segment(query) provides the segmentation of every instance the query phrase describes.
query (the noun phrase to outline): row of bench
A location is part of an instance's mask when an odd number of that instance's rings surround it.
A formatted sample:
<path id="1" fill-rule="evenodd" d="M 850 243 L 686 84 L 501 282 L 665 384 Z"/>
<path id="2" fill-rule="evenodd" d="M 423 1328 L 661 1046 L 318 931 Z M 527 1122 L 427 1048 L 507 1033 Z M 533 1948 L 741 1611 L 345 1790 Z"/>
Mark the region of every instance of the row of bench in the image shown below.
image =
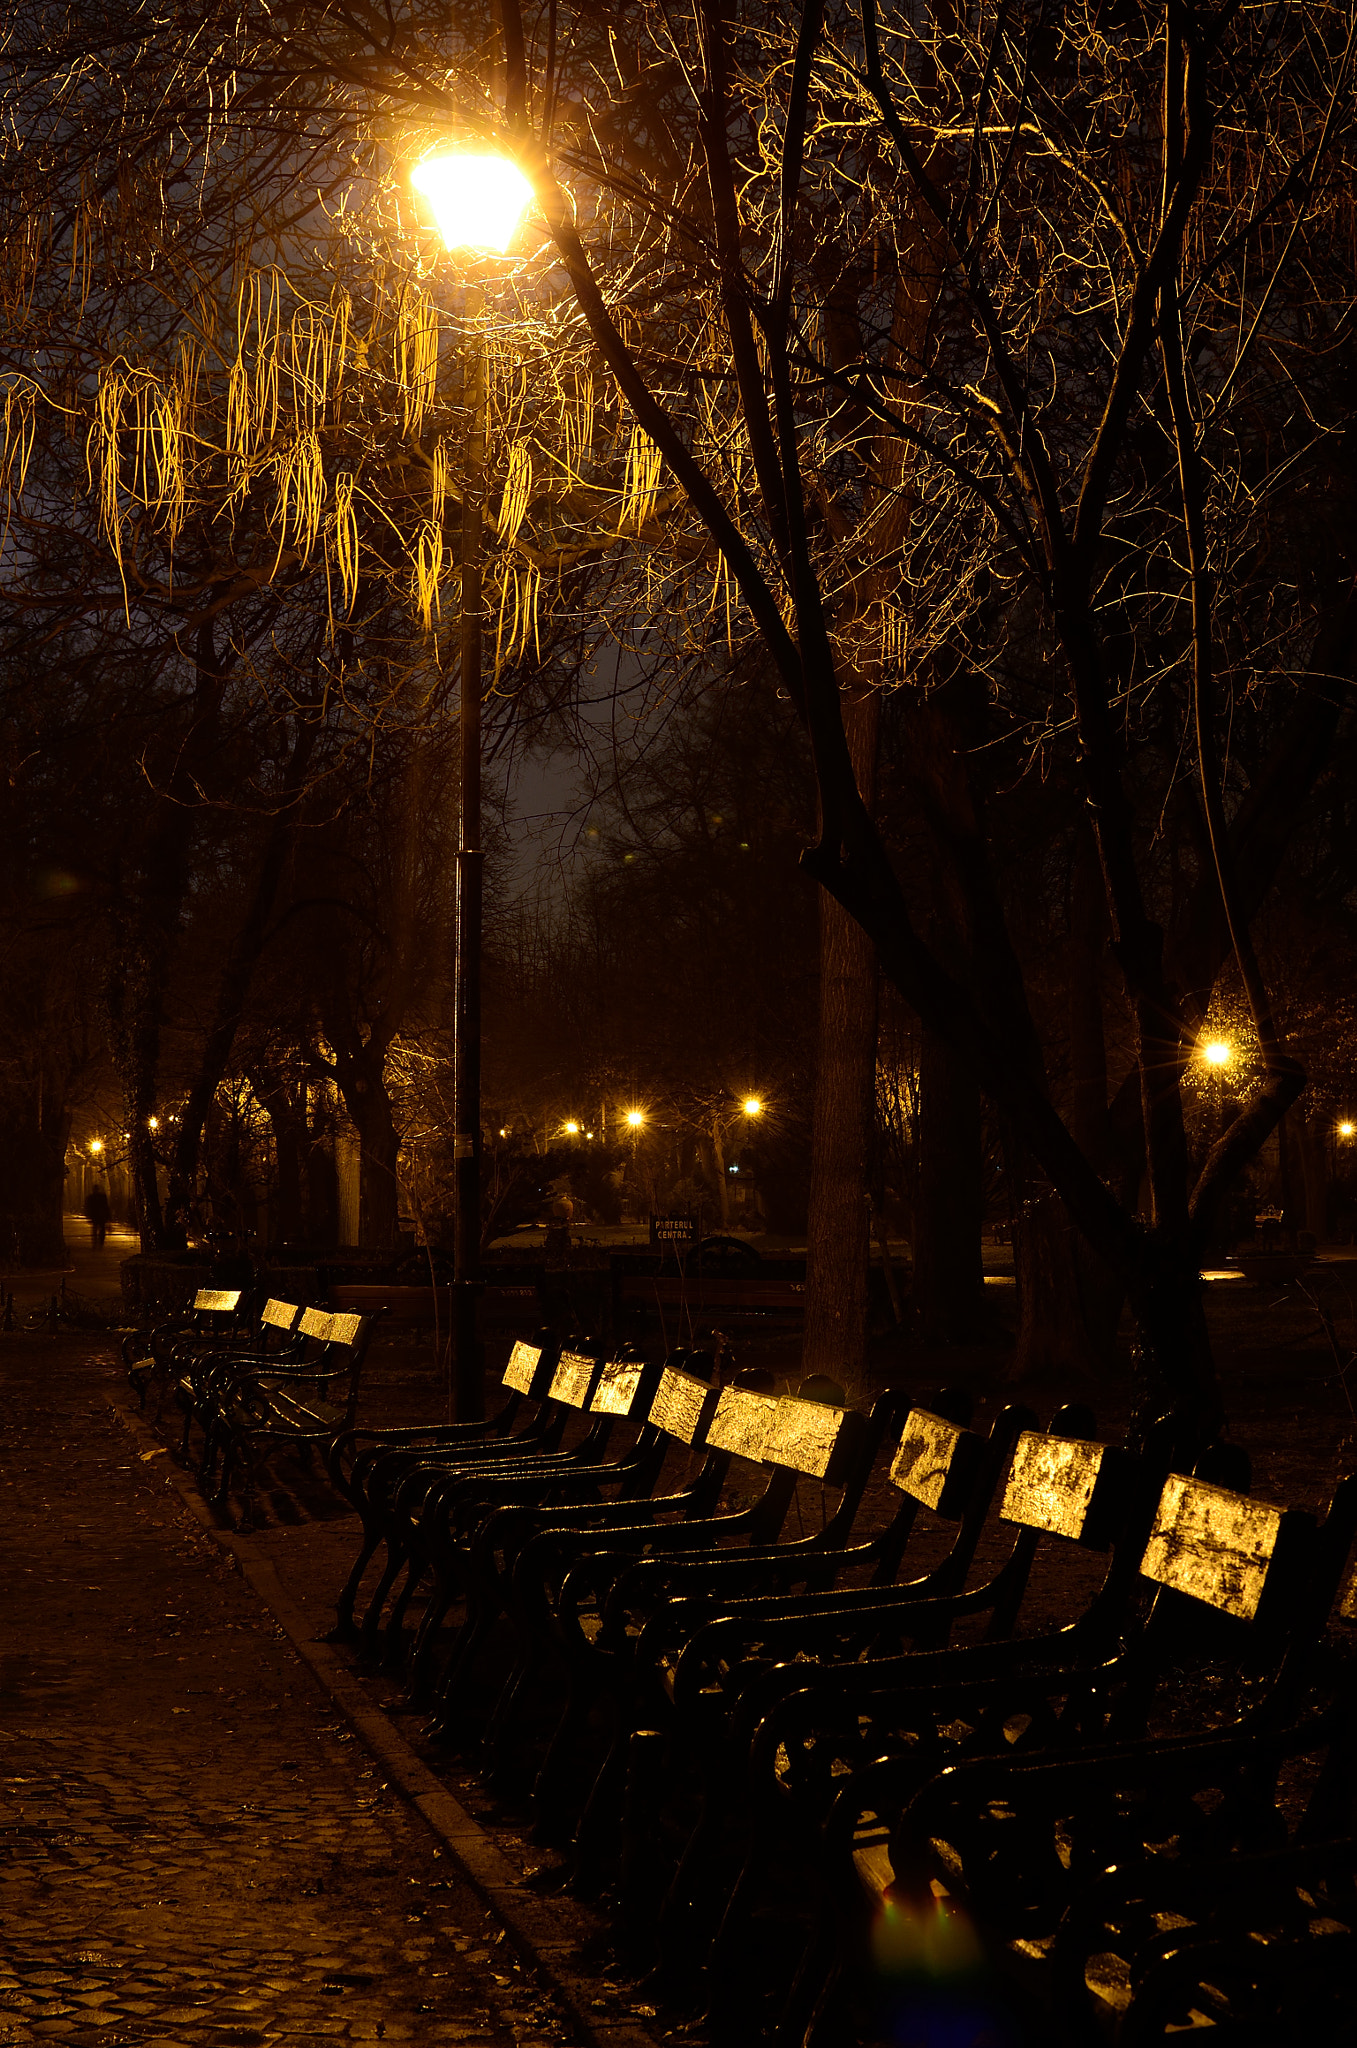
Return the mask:
<path id="1" fill-rule="evenodd" d="M 145 1335 L 133 1332 L 123 1342 L 124 1363 L 141 1408 L 152 1386 L 157 1387 L 157 1420 L 167 1393 L 173 1391 L 184 1416 L 181 1452 L 187 1459 L 197 1427 L 199 1479 L 215 1506 L 226 1511 L 233 1493 L 239 1496 L 244 1526 L 254 1522 L 256 1481 L 263 1464 L 280 1453 L 317 1457 L 355 1417 L 363 1369 L 378 1315 L 327 1311 L 270 1298 L 253 1319 L 240 1290 L 199 1290 L 191 1310 Z"/>
<path id="2" fill-rule="evenodd" d="M 1343 1481 L 1323 1522 L 1250 1500 L 1241 1457 L 1221 1446 L 1194 1474 L 1172 1473 L 1163 1443 L 1136 1454 L 1098 1441 L 1088 1412 L 1066 1408 L 1046 1428 L 1013 1406 L 980 1436 L 952 1393 L 912 1411 L 894 1394 L 857 1416 L 820 1385 L 779 1401 L 751 1387 L 712 1388 L 682 1360 L 602 1359 L 541 1344 L 514 1351 L 500 1413 L 482 1426 L 339 1434 L 328 1455 L 332 1477 L 360 1514 L 364 1536 L 338 1611 L 367 1654 L 403 1661 L 440 1737 L 476 1757 L 501 1791 L 529 1786 L 538 1836 L 564 1846 L 577 1887 L 612 1887 L 620 1941 L 668 1998 L 703 2009 L 716 2037 L 793 2043 L 926 2038 L 918 2014 L 940 2010 L 978 2042 L 1005 2012 L 1037 2039 L 1142 2041 L 1202 2028 L 1216 2040 L 1286 2040 L 1300 2012 L 1330 2033 L 1353 2018 L 1352 1688 L 1328 1631 L 1357 1524 L 1357 1481 Z M 900 1506 L 875 1536 L 853 1540 L 863 1493 L 880 1458 Z M 814 1534 L 783 1535 L 789 1507 L 811 1481 L 825 1508 Z M 925 1570 L 913 1565 L 922 1539 L 945 1525 L 952 1539 Z M 758 1475 L 756 1497 L 731 1508 L 722 1490 Z M 1071 1560 L 1102 1560 L 1093 1589 Z"/>
<path id="3" fill-rule="evenodd" d="M 363 1654 L 402 1665 L 439 1738 L 478 1760 L 495 1789 L 530 1796 L 535 1829 L 577 1889 L 611 1896 L 620 1947 L 664 1999 L 704 2013 L 714 2038 L 744 2042 L 1164 2040 L 1183 2031 L 1260 2044 L 1350 2034 L 1357 2007 L 1353 1745 L 1357 1719 L 1343 1624 L 1357 1619 L 1347 1565 L 1357 1524 L 1357 1481 L 1344 1479 L 1322 1521 L 1251 1500 L 1242 1455 L 1220 1445 L 1191 1474 L 1172 1472 L 1166 1441 L 1133 1452 L 1098 1442 L 1090 1413 L 1067 1407 L 1048 1423 L 1013 1405 L 980 1434 L 954 1391 L 917 1408 L 888 1393 L 864 1417 L 823 1381 L 780 1400 L 756 1386 L 712 1387 L 697 1356 L 602 1358 L 542 1341 L 514 1348 L 500 1410 L 483 1424 L 332 1432 L 326 1464 L 363 1530 L 338 1617 Z M 214 1371 L 273 1396 L 276 1350 L 262 1364 L 181 1354 L 176 1382 L 207 1471 L 236 1426 Z M 863 1536 L 862 1501 L 885 1478 L 898 1506 Z"/>

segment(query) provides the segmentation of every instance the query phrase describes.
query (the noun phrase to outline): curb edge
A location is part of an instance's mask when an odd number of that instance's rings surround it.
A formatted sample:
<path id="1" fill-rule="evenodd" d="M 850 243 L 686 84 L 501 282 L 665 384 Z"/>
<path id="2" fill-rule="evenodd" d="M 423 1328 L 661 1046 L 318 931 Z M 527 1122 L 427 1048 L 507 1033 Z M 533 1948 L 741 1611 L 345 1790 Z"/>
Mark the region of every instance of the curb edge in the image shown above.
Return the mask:
<path id="1" fill-rule="evenodd" d="M 390 1774 L 392 1786 L 415 1808 L 446 1849 L 479 1899 L 501 1926 L 521 1958 L 558 1995 L 580 2033 L 595 2048 L 657 2048 L 657 2037 L 635 2021 L 602 2021 L 588 2009 L 598 1984 L 571 1971 L 565 1957 L 570 1941 L 551 1942 L 541 1924 L 551 1915 L 549 1903 L 526 1891 L 500 1849 L 365 1694 L 335 1646 L 312 1638 L 306 1618 L 285 1590 L 271 1561 L 251 1554 L 248 1542 L 219 1525 L 198 1488 L 119 1387 L 108 1391 L 109 1404 L 130 1435 L 170 1459 L 163 1476 L 193 1518 L 233 1563 L 280 1627 L 296 1653 L 343 1714 L 376 1761 Z"/>

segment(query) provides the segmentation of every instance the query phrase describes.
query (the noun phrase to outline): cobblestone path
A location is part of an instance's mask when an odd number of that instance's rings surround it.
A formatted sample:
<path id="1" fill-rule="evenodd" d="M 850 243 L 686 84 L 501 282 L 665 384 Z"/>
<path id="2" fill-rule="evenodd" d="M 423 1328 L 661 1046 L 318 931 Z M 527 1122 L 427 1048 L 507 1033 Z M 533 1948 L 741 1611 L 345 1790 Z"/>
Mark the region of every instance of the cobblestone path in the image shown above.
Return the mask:
<path id="1" fill-rule="evenodd" d="M 85 1339 L 0 1337 L 0 2042 L 234 2048 L 377 2039 L 523 2048 L 569 2040 L 568 2022 L 513 1958 L 423 1822 L 384 1781 L 257 1600 L 137 1452 L 105 1402 L 115 1369 Z"/>

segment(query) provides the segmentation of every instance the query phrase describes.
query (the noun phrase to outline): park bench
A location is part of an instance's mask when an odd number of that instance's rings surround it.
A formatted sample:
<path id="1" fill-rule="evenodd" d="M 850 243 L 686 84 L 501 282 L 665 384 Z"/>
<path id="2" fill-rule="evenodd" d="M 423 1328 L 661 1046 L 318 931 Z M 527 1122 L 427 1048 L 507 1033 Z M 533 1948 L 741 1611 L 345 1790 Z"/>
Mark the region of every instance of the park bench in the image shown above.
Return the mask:
<path id="1" fill-rule="evenodd" d="M 526 1611 L 519 1567 L 526 1547 L 535 1543 L 598 1546 L 602 1541 L 613 1555 L 618 1546 L 685 1544 L 729 1535 L 751 1542 L 776 1535 L 795 1487 L 795 1477 L 775 1471 L 759 1500 L 735 1515 L 715 1515 L 721 1482 L 735 1457 L 762 1450 L 777 1404 L 769 1396 L 736 1387 L 716 1391 L 670 1368 L 661 1382 L 641 1435 L 664 1450 L 669 1442 L 689 1450 L 701 1440 L 707 1457 L 699 1485 L 676 1495 L 624 1498 L 585 1504 L 500 1504 L 490 1516 L 462 1511 L 455 1537 L 464 1552 L 468 1591 L 467 1616 L 447 1663 L 440 1691 L 445 1727 L 453 1720 L 472 1650 L 498 1615 L 507 1613 L 519 1637 L 518 1662 L 491 1725 L 502 1741 L 513 1700 L 540 1690 L 539 1666 L 548 1647 L 529 1594 Z"/>
<path id="2" fill-rule="evenodd" d="M 792 1688 L 757 1719 L 746 1765 L 749 1812 L 745 1862 L 729 1898 L 709 1968 L 714 1997 L 740 2002 L 740 1985 L 750 1983 L 749 1933 L 756 1913 L 766 1927 L 781 1916 L 800 1961 L 798 1990 L 787 2003 L 782 2023 L 798 2041 L 812 2009 L 823 2002 L 816 1975 L 825 1972 L 826 1926 L 845 1911 L 846 1891 L 836 1878 L 821 1894 L 821 1940 L 810 1947 L 803 1908 L 825 1873 L 825 1832 L 845 1810 L 882 1814 L 952 1765 L 982 1757 L 1001 1775 L 1024 1755 L 1069 1752 L 1144 1731 L 1173 1653 L 1198 1664 L 1195 1711 L 1202 1720 L 1220 1712 L 1233 1687 L 1277 1696 L 1288 1655 L 1293 1669 L 1314 1642 L 1354 1526 L 1353 1492 L 1341 1488 L 1321 1540 L 1307 1548 L 1298 1538 L 1309 1526 L 1305 1517 L 1286 1518 L 1289 1596 L 1273 1606 L 1262 1651 L 1277 1650 L 1273 1668 L 1241 1669 L 1242 1646 L 1225 1643 L 1197 1620 L 1191 1639 L 1175 1628 L 1177 1616 L 1158 1603 L 1122 1599 L 1120 1623 L 1109 1631 L 1106 1610 L 1091 1629 L 1082 1621 L 1031 1637 L 786 1673 Z M 1149 1525 L 1136 1517 L 1108 1576 L 1120 1576 L 1122 1559 L 1138 1567 L 1154 1546 Z M 1172 1475 L 1155 1513 L 1176 1493 L 1200 1500 L 1205 1482 Z M 796 1868 L 809 1890 L 790 1900 L 780 1878 Z M 1207 1486 L 1205 1497 L 1239 1503 L 1244 1497 Z M 1304 1565 L 1291 1574 L 1291 1557 L 1305 1552 Z M 1142 1592 L 1146 1580 L 1136 1570 L 1131 1591 Z M 853 1808 L 858 1777 L 869 1787 Z"/>
<path id="3" fill-rule="evenodd" d="M 605 1457 L 615 1427 L 635 1410 L 643 1418 L 662 1370 L 624 1355 L 607 1362 L 588 1354 L 562 1351 L 550 1390 L 552 1399 L 577 1414 L 586 1432 L 568 1449 L 552 1454 L 535 1447 L 458 1464 L 444 1458 L 403 1480 L 393 1506 L 409 1566 L 405 1587 L 393 1603 L 387 1627 L 389 1662 L 402 1661 L 404 1617 L 412 1594 L 425 1582 L 432 1583 L 415 1637 L 411 1673 L 413 1694 L 417 1696 L 443 1616 L 460 1586 L 460 1554 L 448 1537 L 449 1525 L 475 1520 L 502 1501 L 589 1501 L 643 1498 L 652 1491 L 664 1460 L 664 1444 L 657 1432 L 641 1429 L 621 1456 Z"/>
<path id="4" fill-rule="evenodd" d="M 253 1523 L 256 1479 L 262 1465 L 281 1453 L 321 1454 L 336 1435 L 353 1425 L 363 1366 L 376 1318 L 305 1308 L 296 1327 L 309 1347 L 293 1360 L 271 1357 L 226 1361 L 214 1377 L 205 1404 L 205 1445 L 199 1477 L 207 1490 L 215 1463 L 221 1474 L 211 1498 L 224 1510 L 234 1485 L 241 1494 L 243 1526 Z"/>
<path id="5" fill-rule="evenodd" d="M 480 1639 L 498 1611 L 494 1588 L 472 1569 L 471 1540 L 485 1518 L 513 1503 L 519 1516 L 566 1515 L 597 1528 L 610 1519 L 698 1512 L 715 1497 L 723 1469 L 709 1468 L 681 1492 L 658 1501 L 652 1498 L 672 1442 L 691 1448 L 699 1421 L 712 1395 L 707 1381 L 673 1364 L 649 1367 L 625 1355 L 602 1364 L 590 1382 L 576 1369 L 561 1390 L 592 1422 L 572 1456 L 554 1461 L 537 1456 L 491 1467 L 483 1463 L 437 1474 L 433 1485 L 400 1504 L 413 1517 L 411 1539 L 433 1583 L 414 1641 L 411 1675 L 413 1697 L 424 1697 L 432 1688 L 434 1648 L 442 1623 L 458 1591 L 467 1590 L 467 1614 L 457 1637 L 454 1658 Z M 622 1420 L 636 1425 L 635 1440 L 621 1459 L 599 1462 L 614 1426 Z M 388 1626 L 399 1627 L 403 1611 L 398 1601 Z M 685 1351 L 685 1366 L 699 1362 Z"/>
<path id="6" fill-rule="evenodd" d="M 179 1316 L 153 1327 L 149 1334 L 134 1331 L 123 1339 L 121 1354 L 140 1409 L 144 1409 L 147 1391 L 152 1379 L 161 1383 L 156 1416 L 172 1371 L 175 1349 L 184 1344 L 219 1347 L 245 1340 L 249 1329 L 241 1289 L 198 1289 L 191 1307 Z"/>
<path id="7" fill-rule="evenodd" d="M 651 1566 L 615 1574 L 601 1590 L 592 1560 L 564 1582 L 557 1619 L 581 1688 L 611 1695 L 616 1728 L 612 1752 L 591 1794 L 576 1852 L 601 1867 L 615 1851 L 630 1737 L 639 1727 L 666 1731 L 675 1781 L 697 1781 L 698 1818 L 683 1860 L 689 1873 L 705 1869 L 712 1835 L 722 1836 L 743 1803 L 742 1760 L 751 1731 L 727 1728 L 749 1687 L 783 1667 L 805 1674 L 817 1659 L 856 1657 L 880 1648 L 892 1629 L 926 1644 L 942 1641 L 962 1620 L 983 1624 L 990 1637 L 1006 1637 L 1015 1627 L 1044 1529 L 1019 1527 L 1002 1564 L 971 1590 L 962 1589 L 1016 1442 L 1031 1446 L 1027 1459 L 1069 1460 L 1072 1440 L 1028 1430 L 1031 1414 L 1015 1407 L 998 1415 L 987 1443 L 939 1416 L 911 1411 L 892 1457 L 891 1479 L 905 1497 L 896 1519 L 912 1526 L 920 1508 L 957 1525 L 957 1535 L 946 1555 L 920 1577 L 885 1584 L 877 1566 L 864 1585 L 825 1583 L 832 1559 L 816 1560 L 796 1594 L 775 1583 L 786 1568 L 775 1561 L 761 1593 L 753 1583 L 723 1585 L 724 1570 L 695 1572 L 702 1589 L 658 1604 L 645 1581 Z M 1115 1456 L 1091 1510 L 1089 1533 L 1101 1536 L 1107 1527 Z M 1091 1425 L 1087 1410 L 1069 1406 L 1053 1418 L 1056 1431 Z M 896 1559 L 896 1540 L 888 1530 L 885 1555 Z M 1011 1504 L 1015 1474 L 1009 1468 L 1005 1500 Z M 856 1557 L 850 1549 L 842 1561 L 850 1578 Z M 689 1880 L 710 1897 L 711 1880 Z"/>
<path id="8" fill-rule="evenodd" d="M 1116 2026 L 1119 2039 L 1148 2040 L 1201 2023 L 1218 2039 L 1290 2040 L 1283 2012 L 1309 1969 L 1334 1964 L 1308 1937 L 1323 1894 L 1346 1913 L 1339 1956 L 1350 1951 L 1354 1925 L 1354 1674 L 1326 1651 L 1325 1630 L 1357 1525 L 1357 1479 L 1341 1481 L 1323 1524 L 1179 1474 L 1166 1481 L 1138 1568 L 1149 1601 L 1138 1635 L 1096 1676 L 1073 1733 L 964 1757 L 925 1781 L 899 1756 L 870 1764 L 841 1788 L 823 1835 L 824 1926 L 833 1926 L 832 1954 L 807 1967 L 793 2022 L 812 2012 L 807 2037 L 839 2038 L 847 2009 L 869 2005 L 868 1924 L 901 1926 L 925 1940 L 943 1899 L 953 1924 L 964 1923 L 1025 2011 L 1073 2041 Z"/>
<path id="9" fill-rule="evenodd" d="M 384 1607 L 403 1570 L 406 1584 L 393 1600 L 386 1630 L 392 1650 L 400 1643 L 405 1613 L 416 1589 L 438 1566 L 440 1558 L 430 1512 L 433 1499 L 460 1486 L 565 1483 L 600 1459 L 613 1425 L 612 1414 L 594 1414 L 582 1436 L 568 1449 L 560 1448 L 568 1422 L 588 1414 L 591 1395 L 603 1369 L 594 1353 L 563 1349 L 552 1358 L 550 1378 L 542 1393 L 541 1428 L 508 1435 L 498 1431 L 473 1440 L 436 1443 L 412 1451 L 379 1449 L 364 1478 L 368 1516 L 388 1554 L 359 1634 L 367 1652 L 375 1654 Z"/>
<path id="10" fill-rule="evenodd" d="M 445 1339 L 451 1330 L 453 1290 L 449 1283 L 403 1284 L 334 1283 L 329 1290 L 330 1303 L 336 1310 L 373 1315 L 381 1310 L 383 1327 L 441 1331 Z M 477 1301 L 477 1320 L 479 1329 L 520 1329 L 534 1321 L 539 1309 L 539 1289 L 535 1283 L 490 1281 L 481 1286 Z"/>
<path id="11" fill-rule="evenodd" d="M 533 1342 L 520 1339 L 513 1346 L 502 1377 L 507 1399 L 492 1415 L 476 1421 L 339 1432 L 326 1449 L 327 1470 L 336 1489 L 358 1513 L 363 1532 L 359 1552 L 338 1601 L 336 1636 L 341 1639 L 355 1632 L 354 1607 L 369 1564 L 384 1540 L 391 1486 L 401 1474 L 423 1458 L 443 1450 L 467 1452 L 480 1443 L 495 1445 L 502 1438 L 520 1444 L 558 1442 L 566 1421 L 566 1412 L 550 1403 L 549 1392 L 561 1346 L 549 1331 L 541 1331 Z M 523 1427 L 514 1429 L 526 1410 Z"/>
<path id="12" fill-rule="evenodd" d="M 690 1322 L 780 1326 L 799 1326 L 805 1313 L 805 1282 L 778 1276 L 762 1276 L 755 1270 L 745 1275 L 709 1274 L 696 1267 L 687 1274 L 619 1274 L 614 1283 L 615 1313 L 619 1328 L 645 1316 L 655 1316 L 666 1329 L 671 1317 Z"/>
<path id="13" fill-rule="evenodd" d="M 188 1462 L 191 1432 L 195 1420 L 206 1430 L 206 1407 L 214 1381 L 223 1373 L 284 1364 L 302 1357 L 306 1342 L 305 1332 L 299 1327 L 305 1311 L 298 1305 L 270 1297 L 265 1303 L 256 1328 L 227 1343 L 204 1343 L 196 1336 L 181 1340 L 170 1349 L 166 1372 L 173 1378 L 176 1398 L 185 1418 L 179 1454 Z"/>
<path id="14" fill-rule="evenodd" d="M 512 1753 L 514 1713 L 525 1703 L 548 1708 L 545 1749 L 533 1790 L 539 1828 L 558 1831 L 593 1774 L 582 1772 L 576 1745 L 601 1690 L 594 1658 L 577 1654 L 578 1639 L 558 1627 L 556 1609 L 562 1582 L 582 1569 L 597 1584 L 641 1557 L 729 1555 L 745 1564 L 766 1555 L 770 1572 L 780 1558 L 809 1549 L 822 1560 L 826 1531 L 832 1544 L 846 1543 L 878 1443 L 900 1420 L 902 1396 L 884 1395 L 869 1418 L 818 1400 L 790 1397 L 782 1400 L 734 1385 L 721 1391 L 704 1432 L 707 1454 L 762 1475 L 763 1488 L 754 1500 L 733 1511 L 661 1516 L 652 1501 L 639 1516 L 623 1503 L 580 1515 L 567 1508 L 543 1514 L 509 1507 L 488 1518 L 470 1536 L 472 1585 L 480 1585 L 480 1611 L 507 1612 L 519 1640 L 515 1668 L 490 1719 L 486 1739 L 498 1770 L 503 1771 Z M 800 1483 L 809 1476 L 839 1502 L 818 1539 L 776 1543 Z M 440 1695 L 444 1727 L 476 1710 L 466 1699 L 468 1660 L 458 1647 L 447 1669 Z M 554 1687 L 545 1682 L 553 1668 L 559 1675 Z"/>
<path id="15" fill-rule="evenodd" d="M 643 1624 L 633 1660 L 633 1727 L 651 1722 L 643 1742 L 667 1742 L 669 1784 L 697 1785 L 682 1807 L 661 1941 L 672 1967 L 692 1968 L 713 1935 L 722 1899 L 741 1902 L 727 1918 L 738 1927 L 746 1900 L 758 1894 L 767 1864 L 793 1851 L 831 1777 L 852 1767 L 851 1730 L 869 1747 L 876 1736 L 847 1703 L 885 1674 L 877 1690 L 936 1681 L 953 1669 L 978 1678 L 1001 1666 L 1027 1624 L 1023 1599 L 1043 1553 L 1090 1553 L 1096 1587 L 1085 1570 L 1070 1572 L 1072 1619 L 1056 1636 L 1060 1654 L 1094 1658 L 1115 1637 L 1166 1458 L 1135 1459 L 1126 1452 L 1058 1432 L 1093 1426 L 1086 1409 L 1061 1409 L 1051 1432 L 1015 1431 L 1016 1416 L 996 1419 L 997 1463 L 1008 1467 L 996 1522 L 1013 1533 L 1007 1557 L 974 1587 L 928 1578 L 891 1587 L 853 1587 L 801 1597 L 739 1598 L 714 1616 L 705 1602 L 660 1611 Z M 895 1478 L 942 1506 L 954 1481 L 946 1427 L 931 1418 L 906 1430 Z M 796 1782 L 796 1811 L 767 1794 L 755 1747 L 772 1739 L 775 1755 L 785 1736 L 806 1763 Z M 792 1732 L 782 1731 L 790 1695 L 796 1703 Z M 621 1784 L 626 1765 L 614 1757 L 614 1785 Z M 931 1737 L 910 1733 L 921 1755 Z M 827 1698 L 820 1716 L 818 1684 Z"/>

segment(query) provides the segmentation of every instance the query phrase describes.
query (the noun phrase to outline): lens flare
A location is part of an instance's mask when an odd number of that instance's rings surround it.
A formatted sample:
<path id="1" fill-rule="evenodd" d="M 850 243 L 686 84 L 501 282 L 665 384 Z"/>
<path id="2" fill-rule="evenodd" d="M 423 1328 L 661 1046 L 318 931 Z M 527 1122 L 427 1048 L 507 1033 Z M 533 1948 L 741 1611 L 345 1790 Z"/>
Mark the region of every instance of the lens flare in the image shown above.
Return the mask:
<path id="1" fill-rule="evenodd" d="M 876 2038 L 892 2043 L 894 2048 L 1017 2048 L 1012 2020 L 990 1993 L 981 1945 L 968 1915 L 952 1899 L 925 1897 L 922 1901 L 892 1893 L 884 1898 L 873 1926 L 871 1945 L 877 1996 Z"/>

